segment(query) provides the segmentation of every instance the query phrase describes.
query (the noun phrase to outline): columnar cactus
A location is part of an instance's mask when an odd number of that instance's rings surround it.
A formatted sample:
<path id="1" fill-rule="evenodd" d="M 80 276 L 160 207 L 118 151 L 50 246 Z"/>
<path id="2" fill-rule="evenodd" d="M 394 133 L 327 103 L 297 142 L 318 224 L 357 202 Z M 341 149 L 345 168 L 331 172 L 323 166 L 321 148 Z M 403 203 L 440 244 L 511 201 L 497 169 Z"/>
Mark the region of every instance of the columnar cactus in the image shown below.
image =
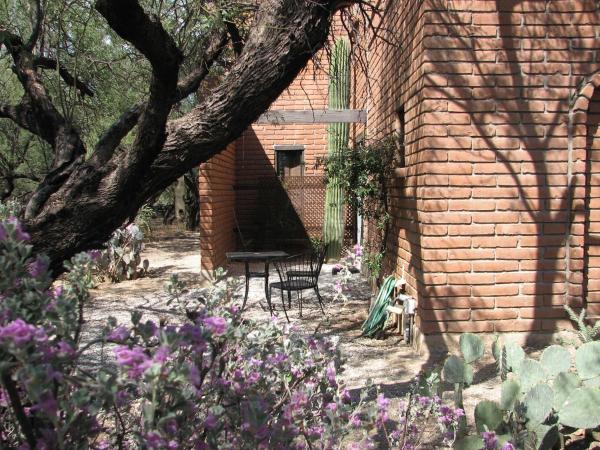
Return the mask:
<path id="1" fill-rule="evenodd" d="M 340 257 L 343 243 L 345 220 L 343 212 L 344 192 L 339 176 L 333 174 L 328 179 L 326 191 L 324 223 L 323 237 L 325 243 L 329 244 L 328 249 L 327 259 L 336 259 Z M 336 40 L 332 53 L 330 67 L 329 92 L 329 109 L 345 109 L 349 108 L 350 92 L 350 51 L 347 41 L 341 38 Z M 343 150 L 347 147 L 349 136 L 349 123 L 331 123 L 328 128 L 328 158 L 341 158 Z"/>

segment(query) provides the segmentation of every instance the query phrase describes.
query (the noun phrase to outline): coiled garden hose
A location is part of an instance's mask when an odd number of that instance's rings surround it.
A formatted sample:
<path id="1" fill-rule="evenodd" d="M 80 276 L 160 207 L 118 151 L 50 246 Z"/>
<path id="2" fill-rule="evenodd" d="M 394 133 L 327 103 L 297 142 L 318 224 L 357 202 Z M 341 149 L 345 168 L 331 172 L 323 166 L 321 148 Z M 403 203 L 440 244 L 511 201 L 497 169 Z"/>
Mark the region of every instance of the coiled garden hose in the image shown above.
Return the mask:
<path id="1" fill-rule="evenodd" d="M 388 276 L 384 281 L 373 304 L 372 305 L 368 316 L 362 326 L 362 335 L 368 337 L 374 337 L 383 330 L 388 317 L 387 307 L 390 303 L 395 285 L 396 281 L 394 276 Z"/>

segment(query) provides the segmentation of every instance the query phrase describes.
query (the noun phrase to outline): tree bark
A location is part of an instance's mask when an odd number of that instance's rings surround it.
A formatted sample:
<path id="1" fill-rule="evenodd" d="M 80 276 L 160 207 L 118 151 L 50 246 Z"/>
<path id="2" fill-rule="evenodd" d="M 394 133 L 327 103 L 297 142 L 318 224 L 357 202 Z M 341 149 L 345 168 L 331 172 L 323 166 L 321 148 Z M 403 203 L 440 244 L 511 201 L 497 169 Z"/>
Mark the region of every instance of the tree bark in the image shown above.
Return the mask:
<path id="1" fill-rule="evenodd" d="M 135 143 L 129 148 L 98 158 L 94 155 L 86 160 L 76 160 L 57 188 L 41 195 L 45 198 L 34 213 L 25 219 L 25 228 L 31 233 L 34 250 L 48 254 L 55 275 L 62 271 L 62 262 L 78 252 L 101 247 L 113 231 L 126 220 L 133 217 L 144 202 L 161 191 L 189 170 L 222 150 L 259 117 L 291 82 L 314 54 L 322 47 L 328 36 L 334 4 L 326 0 L 264 0 L 261 4 L 254 27 L 237 61 L 223 80 L 198 106 L 185 116 L 167 122 L 165 118 L 177 97 L 177 80 L 172 78 L 179 65 L 176 51 L 166 42 L 160 48 L 148 47 L 140 37 L 155 43 L 162 29 L 142 18 L 134 0 L 99 0 L 97 7 L 114 29 L 125 39 L 130 41 L 152 62 L 153 74 L 150 98 L 137 124 L 138 131 Z M 135 23 L 127 22 L 127 29 L 121 29 L 124 10 L 129 8 L 129 14 L 137 14 Z M 165 68 L 161 58 L 168 55 Z"/>

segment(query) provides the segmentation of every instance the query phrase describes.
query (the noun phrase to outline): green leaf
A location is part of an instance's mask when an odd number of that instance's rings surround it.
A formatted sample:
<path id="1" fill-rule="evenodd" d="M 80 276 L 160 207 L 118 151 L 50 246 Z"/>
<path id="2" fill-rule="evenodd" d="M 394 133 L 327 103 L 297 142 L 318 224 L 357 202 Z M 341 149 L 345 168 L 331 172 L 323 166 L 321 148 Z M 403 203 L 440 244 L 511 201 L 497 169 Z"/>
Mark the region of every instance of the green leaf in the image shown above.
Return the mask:
<path id="1" fill-rule="evenodd" d="M 457 450 L 479 450 L 484 447 L 483 441 L 480 437 L 476 436 L 468 436 L 459 440 L 454 443 L 453 448 Z"/>
<path id="2" fill-rule="evenodd" d="M 444 363 L 443 370 L 444 381 L 454 384 L 455 383 L 462 383 L 471 384 L 473 379 L 473 372 L 470 366 L 463 360 L 455 355 L 451 355 Z"/>
<path id="3" fill-rule="evenodd" d="M 525 354 L 522 348 L 518 344 L 514 343 L 509 343 L 505 345 L 507 369 L 513 372 L 518 373 L 525 358 Z"/>
<path id="4" fill-rule="evenodd" d="M 502 352 L 502 347 L 499 340 L 499 336 L 497 335 L 496 335 L 491 347 L 492 351 L 492 354 L 496 362 L 499 362 L 501 358 Z"/>
<path id="5" fill-rule="evenodd" d="M 548 450 L 552 449 L 558 440 L 559 436 L 558 429 L 557 425 L 531 424 L 531 426 L 528 422 L 528 430 L 535 434 L 536 446 L 537 450 Z"/>
<path id="6" fill-rule="evenodd" d="M 519 370 L 520 375 L 519 375 L 522 393 L 528 392 L 531 388 L 537 384 L 546 380 L 547 379 L 547 375 L 544 369 L 540 363 L 530 358 L 525 358 L 523 361 Z"/>
<path id="7" fill-rule="evenodd" d="M 485 348 L 483 341 L 479 337 L 472 333 L 463 333 L 460 337 L 460 341 L 459 341 L 461 352 L 464 358 L 466 363 L 470 364 L 474 362 L 483 356 Z"/>
<path id="8" fill-rule="evenodd" d="M 600 376 L 592 378 L 588 379 L 587 379 L 583 381 L 583 385 L 586 387 L 593 387 L 600 388 Z"/>
<path id="9" fill-rule="evenodd" d="M 579 375 L 582 380 L 593 378 L 600 375 L 600 342 L 588 342 L 579 347 L 576 352 L 576 367 Z"/>
<path id="10" fill-rule="evenodd" d="M 501 409 L 506 410 L 512 410 L 516 401 L 518 400 L 521 392 L 519 383 L 515 380 L 507 380 L 502 383 L 501 390 L 501 398 L 500 405 Z"/>
<path id="11" fill-rule="evenodd" d="M 554 395 L 553 406 L 558 412 L 565 401 L 575 389 L 581 386 L 581 381 L 576 374 L 567 372 L 560 372 L 554 380 L 553 387 Z"/>
<path id="12" fill-rule="evenodd" d="M 488 430 L 496 430 L 501 425 L 503 417 L 502 411 L 497 403 L 489 400 L 485 400 L 478 403 L 474 413 L 477 431 L 482 432 Z"/>
<path id="13" fill-rule="evenodd" d="M 546 384 L 538 384 L 529 391 L 525 397 L 523 402 L 526 408 L 525 416 L 531 421 L 537 423 L 542 423 L 550 413 L 552 409 L 553 399 L 553 390 Z"/>
<path id="14" fill-rule="evenodd" d="M 549 376 L 552 377 L 556 376 L 559 372 L 567 372 L 571 366 L 571 353 L 565 348 L 558 345 L 551 345 L 544 350 L 541 357 L 540 362 Z"/>
<path id="15" fill-rule="evenodd" d="M 559 412 L 559 420 L 561 424 L 575 428 L 580 428 L 587 429 L 594 428 L 600 424 L 600 389 L 594 388 L 582 387 L 574 390 L 563 404 Z"/>

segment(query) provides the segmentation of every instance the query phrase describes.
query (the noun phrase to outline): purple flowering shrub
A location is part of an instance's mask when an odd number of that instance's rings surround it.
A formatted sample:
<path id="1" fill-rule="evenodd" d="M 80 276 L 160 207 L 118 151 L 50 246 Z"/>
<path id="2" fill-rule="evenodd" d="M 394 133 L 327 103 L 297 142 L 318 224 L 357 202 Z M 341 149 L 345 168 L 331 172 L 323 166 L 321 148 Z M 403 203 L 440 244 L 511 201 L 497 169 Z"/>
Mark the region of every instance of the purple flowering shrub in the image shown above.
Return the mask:
<path id="1" fill-rule="evenodd" d="M 311 336 L 274 319 L 257 323 L 243 318 L 234 303 L 232 283 L 225 281 L 192 297 L 182 292 L 183 285 L 174 277 L 167 287 L 180 314 L 181 323 L 157 323 L 134 311 L 129 327 L 110 319 L 99 337 L 80 343 L 84 303 L 89 299 L 88 290 L 92 285 L 96 254 L 80 254 L 67 264 L 68 272 L 60 288 L 53 286 L 46 257 L 33 255 L 27 243 L 28 237 L 14 218 L 0 223 L 0 369 L 0 442 L 3 448 L 36 449 L 210 449 L 214 448 L 233 449 L 255 448 L 276 449 L 390 448 L 418 448 L 419 433 L 430 420 L 445 433 L 452 433 L 456 411 L 446 410 L 438 399 L 412 394 L 400 411 L 390 408 L 389 401 L 381 394 L 375 402 L 368 400 L 370 389 L 364 389 L 356 402 L 338 379 L 339 355 L 331 341 Z M 113 362 L 99 366 L 92 364 L 96 347 L 107 347 Z"/>

